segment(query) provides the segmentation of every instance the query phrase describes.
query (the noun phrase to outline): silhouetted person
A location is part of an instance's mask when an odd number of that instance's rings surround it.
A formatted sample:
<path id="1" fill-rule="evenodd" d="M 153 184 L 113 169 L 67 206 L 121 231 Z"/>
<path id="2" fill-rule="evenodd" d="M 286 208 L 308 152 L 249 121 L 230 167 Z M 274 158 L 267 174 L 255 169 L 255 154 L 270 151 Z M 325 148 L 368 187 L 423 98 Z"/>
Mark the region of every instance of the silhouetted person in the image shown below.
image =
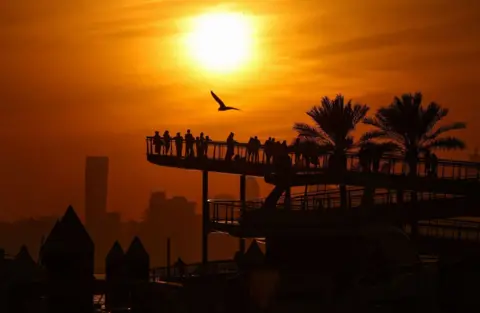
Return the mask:
<path id="1" fill-rule="evenodd" d="M 424 154 L 424 175 L 426 176 L 430 176 L 431 168 L 431 155 L 430 151 L 426 150 Z"/>
<path id="2" fill-rule="evenodd" d="M 253 137 L 250 137 L 249 141 L 248 141 L 246 149 L 247 151 L 247 155 L 246 157 L 248 162 L 253 161 L 253 153 L 254 145 L 253 141 L 254 141 Z"/>
<path id="3" fill-rule="evenodd" d="M 227 150 L 225 158 L 226 161 L 231 161 L 234 155 L 235 142 L 234 139 L 234 134 L 235 133 L 231 132 L 227 139 L 226 144 L 227 142 Z"/>
<path id="4" fill-rule="evenodd" d="M 431 163 L 430 165 L 431 169 L 431 173 L 430 171 L 431 176 L 436 177 L 437 177 L 438 165 L 438 159 L 435 153 L 432 153 L 430 157 L 431 159 Z"/>
<path id="5" fill-rule="evenodd" d="M 179 131 L 174 138 L 173 138 L 175 142 L 177 157 L 181 158 L 182 156 L 183 141 L 183 137 L 181 135 Z"/>
<path id="6" fill-rule="evenodd" d="M 363 172 L 370 172 L 371 170 L 371 159 L 369 151 L 364 147 L 362 147 L 358 153 L 359 163 Z"/>
<path id="7" fill-rule="evenodd" d="M 201 132 L 199 137 L 200 143 L 201 152 L 200 152 L 202 156 L 206 156 L 205 151 L 205 142 L 206 140 L 203 132 Z"/>
<path id="8" fill-rule="evenodd" d="M 261 144 L 261 143 L 257 136 L 255 136 L 253 142 L 253 158 L 255 163 L 259 163 L 259 152 Z"/>
<path id="9" fill-rule="evenodd" d="M 155 131 L 155 134 L 153 138 L 153 143 L 155 147 L 155 154 L 160 154 L 161 150 L 162 142 L 162 138 L 160 136 L 158 131 Z"/>
<path id="10" fill-rule="evenodd" d="M 185 137 L 186 148 L 186 152 L 185 156 L 188 157 L 190 157 L 194 155 L 193 148 L 195 140 L 189 129 L 188 129 L 186 134 Z"/>
<path id="11" fill-rule="evenodd" d="M 172 137 L 171 139 L 171 137 L 168 130 L 166 130 L 163 135 L 164 145 L 164 151 L 165 155 L 169 155 L 168 154 L 170 150 Z"/>
<path id="12" fill-rule="evenodd" d="M 274 141 L 274 139 L 272 139 L 272 155 L 273 163 L 278 163 L 279 155 L 280 157 L 282 146 L 281 148 L 281 143 L 278 141 Z"/>
<path id="13" fill-rule="evenodd" d="M 304 161 L 305 168 L 309 168 L 312 160 L 315 158 L 317 153 L 315 144 L 313 142 L 307 141 L 300 145 L 301 149 L 301 154 Z"/>
<path id="14" fill-rule="evenodd" d="M 301 150 L 301 145 L 300 138 L 297 138 L 294 143 L 293 148 L 295 159 L 295 164 L 298 164 L 300 162 Z"/>
<path id="15" fill-rule="evenodd" d="M 174 266 L 177 270 L 180 277 L 184 277 L 186 275 L 186 271 L 185 264 L 181 258 L 179 257 L 175 263 Z"/>
<path id="16" fill-rule="evenodd" d="M 264 146 L 264 161 L 266 164 L 270 164 L 270 162 L 272 154 L 272 138 L 270 137 L 265 141 Z"/>
<path id="17" fill-rule="evenodd" d="M 204 146 L 203 144 L 204 150 L 204 154 L 207 158 L 208 156 L 208 150 L 209 142 L 211 142 L 211 140 L 209 136 L 208 135 L 205 137 Z"/>
<path id="18" fill-rule="evenodd" d="M 201 141 L 200 137 L 196 137 L 195 140 L 196 149 L 197 153 L 197 157 L 201 158 L 203 156 L 204 148 L 203 150 L 202 139 Z"/>

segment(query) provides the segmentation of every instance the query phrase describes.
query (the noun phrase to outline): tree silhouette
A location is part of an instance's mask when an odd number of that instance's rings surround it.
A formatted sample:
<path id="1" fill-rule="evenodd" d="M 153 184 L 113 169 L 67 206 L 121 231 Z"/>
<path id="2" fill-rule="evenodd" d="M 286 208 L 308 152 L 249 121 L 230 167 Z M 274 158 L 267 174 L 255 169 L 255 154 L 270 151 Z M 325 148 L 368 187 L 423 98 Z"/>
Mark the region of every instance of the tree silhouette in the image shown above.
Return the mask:
<path id="1" fill-rule="evenodd" d="M 380 171 L 380 162 L 383 157 L 387 154 L 391 154 L 397 151 L 397 146 L 389 142 L 376 143 L 376 142 L 369 140 L 360 143 L 360 148 L 358 154 L 360 164 L 362 172 L 373 172 L 375 173 Z M 375 194 L 375 189 L 367 185 L 364 189 L 362 200 L 362 205 L 368 206 L 369 205 L 373 205 L 373 202 Z"/>
<path id="2" fill-rule="evenodd" d="M 346 153 L 357 146 L 351 133 L 355 130 L 356 126 L 359 122 L 363 121 L 369 109 L 368 105 L 352 104 L 351 100 L 345 102 L 343 95 L 339 94 L 333 100 L 327 97 L 323 97 L 320 105 L 315 106 L 305 113 L 315 122 L 313 126 L 303 123 L 295 123 L 293 129 L 298 132 L 298 137 L 309 142 L 313 142 L 323 150 L 329 151 L 332 155 L 332 160 L 331 164 L 335 164 L 335 169 L 340 170 L 346 170 L 347 162 Z M 346 186 L 340 185 L 341 205 L 344 209 L 347 202 Z"/>
<path id="3" fill-rule="evenodd" d="M 415 176 L 417 173 L 418 162 L 420 154 L 435 149 L 465 149 L 465 143 L 461 140 L 455 137 L 447 136 L 441 136 L 449 131 L 466 128 L 466 124 L 458 122 L 443 126 L 436 127 L 439 122 L 448 115 L 448 109 L 442 107 L 433 101 L 425 107 L 422 104 L 422 94 L 418 92 L 414 94 L 405 94 L 400 97 L 395 97 L 393 101 L 389 106 L 378 109 L 374 117 L 365 119 L 364 123 L 375 127 L 377 129 L 364 134 L 361 139 L 362 142 L 367 142 L 373 139 L 385 139 L 397 149 L 404 157 L 409 169 L 408 176 Z M 412 201 L 416 201 L 417 197 L 416 192 L 412 192 Z M 416 231 L 415 224 L 412 224 L 412 232 Z"/>
<path id="4" fill-rule="evenodd" d="M 417 172 L 418 160 L 420 153 L 437 149 L 465 149 L 465 143 L 461 140 L 455 137 L 441 137 L 448 131 L 466 128 L 466 124 L 461 122 L 454 123 L 436 128 L 437 123 L 448 115 L 449 110 L 440 106 L 436 103 L 432 102 L 426 107 L 422 106 L 422 93 L 416 93 L 414 94 L 404 94 L 401 98 L 395 97 L 393 103 L 388 106 L 379 109 L 373 118 L 365 118 L 364 123 L 374 126 L 376 130 L 366 133 L 362 136 L 361 141 L 368 141 L 372 139 L 386 139 L 398 149 L 404 156 L 409 168 L 409 175 L 415 176 Z"/>

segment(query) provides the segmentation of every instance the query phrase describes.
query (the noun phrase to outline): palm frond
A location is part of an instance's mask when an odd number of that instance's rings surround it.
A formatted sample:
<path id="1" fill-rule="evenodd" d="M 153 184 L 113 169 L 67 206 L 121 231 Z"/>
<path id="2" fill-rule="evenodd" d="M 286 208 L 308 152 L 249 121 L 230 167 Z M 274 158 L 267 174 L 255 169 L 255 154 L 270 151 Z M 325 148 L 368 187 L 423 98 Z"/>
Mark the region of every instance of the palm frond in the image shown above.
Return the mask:
<path id="1" fill-rule="evenodd" d="M 466 148 L 466 146 L 465 142 L 457 138 L 453 137 L 444 137 L 446 138 L 441 138 L 433 140 L 422 148 L 429 150 L 433 149 L 454 150 L 462 150 Z"/>
<path id="2" fill-rule="evenodd" d="M 456 130 L 464 129 L 467 127 L 466 123 L 462 122 L 456 122 L 451 124 L 439 127 L 436 131 L 426 137 L 428 138 L 426 139 L 431 140 L 436 139 L 436 138 L 444 133 L 449 131 Z"/>
<path id="3" fill-rule="evenodd" d="M 363 134 L 361 137 L 359 141 L 362 142 L 368 142 L 372 140 L 373 139 L 381 139 L 388 138 L 388 132 L 381 130 L 373 130 L 375 131 L 370 131 Z"/>
<path id="4" fill-rule="evenodd" d="M 318 130 L 316 127 L 313 127 L 305 123 L 295 123 L 293 127 L 293 130 L 297 131 L 299 136 L 304 137 L 319 137 L 324 135 L 320 132 Z"/>
<path id="5" fill-rule="evenodd" d="M 322 144 L 330 144 L 333 142 L 332 141 L 325 132 L 321 129 L 317 127 L 313 127 L 305 123 L 295 123 L 293 127 L 294 130 L 298 132 L 298 137 L 307 139 L 317 141 Z"/>
<path id="6" fill-rule="evenodd" d="M 346 102 L 343 95 L 339 94 L 334 98 L 322 97 L 320 105 L 314 106 L 306 113 L 313 121 L 316 126 L 311 126 L 304 123 L 295 123 L 294 128 L 301 137 L 317 138 L 319 144 L 333 145 L 337 151 L 345 151 L 353 148 L 353 138 L 351 134 L 355 129 L 357 124 L 364 119 L 369 109 L 368 105 L 353 104 L 351 100 Z"/>
<path id="7" fill-rule="evenodd" d="M 441 120 L 448 115 L 449 109 L 443 108 L 435 102 L 431 102 L 425 109 L 423 108 L 420 109 L 420 125 L 421 129 L 420 133 L 425 134 L 430 133 L 437 123 Z"/>

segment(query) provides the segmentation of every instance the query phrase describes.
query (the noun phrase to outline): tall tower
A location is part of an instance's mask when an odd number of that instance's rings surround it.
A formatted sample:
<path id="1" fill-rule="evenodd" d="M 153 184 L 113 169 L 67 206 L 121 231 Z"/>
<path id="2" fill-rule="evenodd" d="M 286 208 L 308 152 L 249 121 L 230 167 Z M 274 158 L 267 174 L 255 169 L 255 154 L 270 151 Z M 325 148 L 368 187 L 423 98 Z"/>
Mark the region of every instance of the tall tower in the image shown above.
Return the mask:
<path id="1" fill-rule="evenodd" d="M 108 157 L 86 157 L 85 180 L 85 220 L 87 229 L 92 232 L 95 233 L 97 229 L 97 225 L 103 221 L 106 215 L 106 211 L 108 187 L 108 169 L 109 161 Z"/>

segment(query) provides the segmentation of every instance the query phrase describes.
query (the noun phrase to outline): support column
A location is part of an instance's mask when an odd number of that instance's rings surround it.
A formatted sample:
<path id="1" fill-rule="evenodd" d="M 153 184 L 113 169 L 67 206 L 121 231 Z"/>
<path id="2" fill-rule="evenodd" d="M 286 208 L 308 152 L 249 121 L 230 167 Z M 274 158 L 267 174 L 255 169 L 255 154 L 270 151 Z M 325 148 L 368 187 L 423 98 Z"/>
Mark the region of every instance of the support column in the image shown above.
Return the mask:
<path id="1" fill-rule="evenodd" d="M 202 174 L 202 264 L 205 265 L 208 263 L 208 237 L 210 230 L 210 219 L 208 199 L 208 171 L 203 171 Z"/>
<path id="2" fill-rule="evenodd" d="M 241 211 L 241 215 L 243 215 L 246 209 L 246 175 L 241 175 L 240 178 L 240 191 Z M 243 255 L 245 252 L 246 247 L 245 246 L 245 239 L 243 238 L 239 238 L 239 252 Z"/>
<path id="3" fill-rule="evenodd" d="M 169 236 L 167 239 L 166 253 L 166 257 L 167 273 L 167 277 L 170 278 L 171 276 L 171 241 Z"/>
<path id="4" fill-rule="evenodd" d="M 285 196 L 284 200 L 285 208 L 287 209 L 291 209 L 291 186 L 288 185 L 285 190 Z"/>

